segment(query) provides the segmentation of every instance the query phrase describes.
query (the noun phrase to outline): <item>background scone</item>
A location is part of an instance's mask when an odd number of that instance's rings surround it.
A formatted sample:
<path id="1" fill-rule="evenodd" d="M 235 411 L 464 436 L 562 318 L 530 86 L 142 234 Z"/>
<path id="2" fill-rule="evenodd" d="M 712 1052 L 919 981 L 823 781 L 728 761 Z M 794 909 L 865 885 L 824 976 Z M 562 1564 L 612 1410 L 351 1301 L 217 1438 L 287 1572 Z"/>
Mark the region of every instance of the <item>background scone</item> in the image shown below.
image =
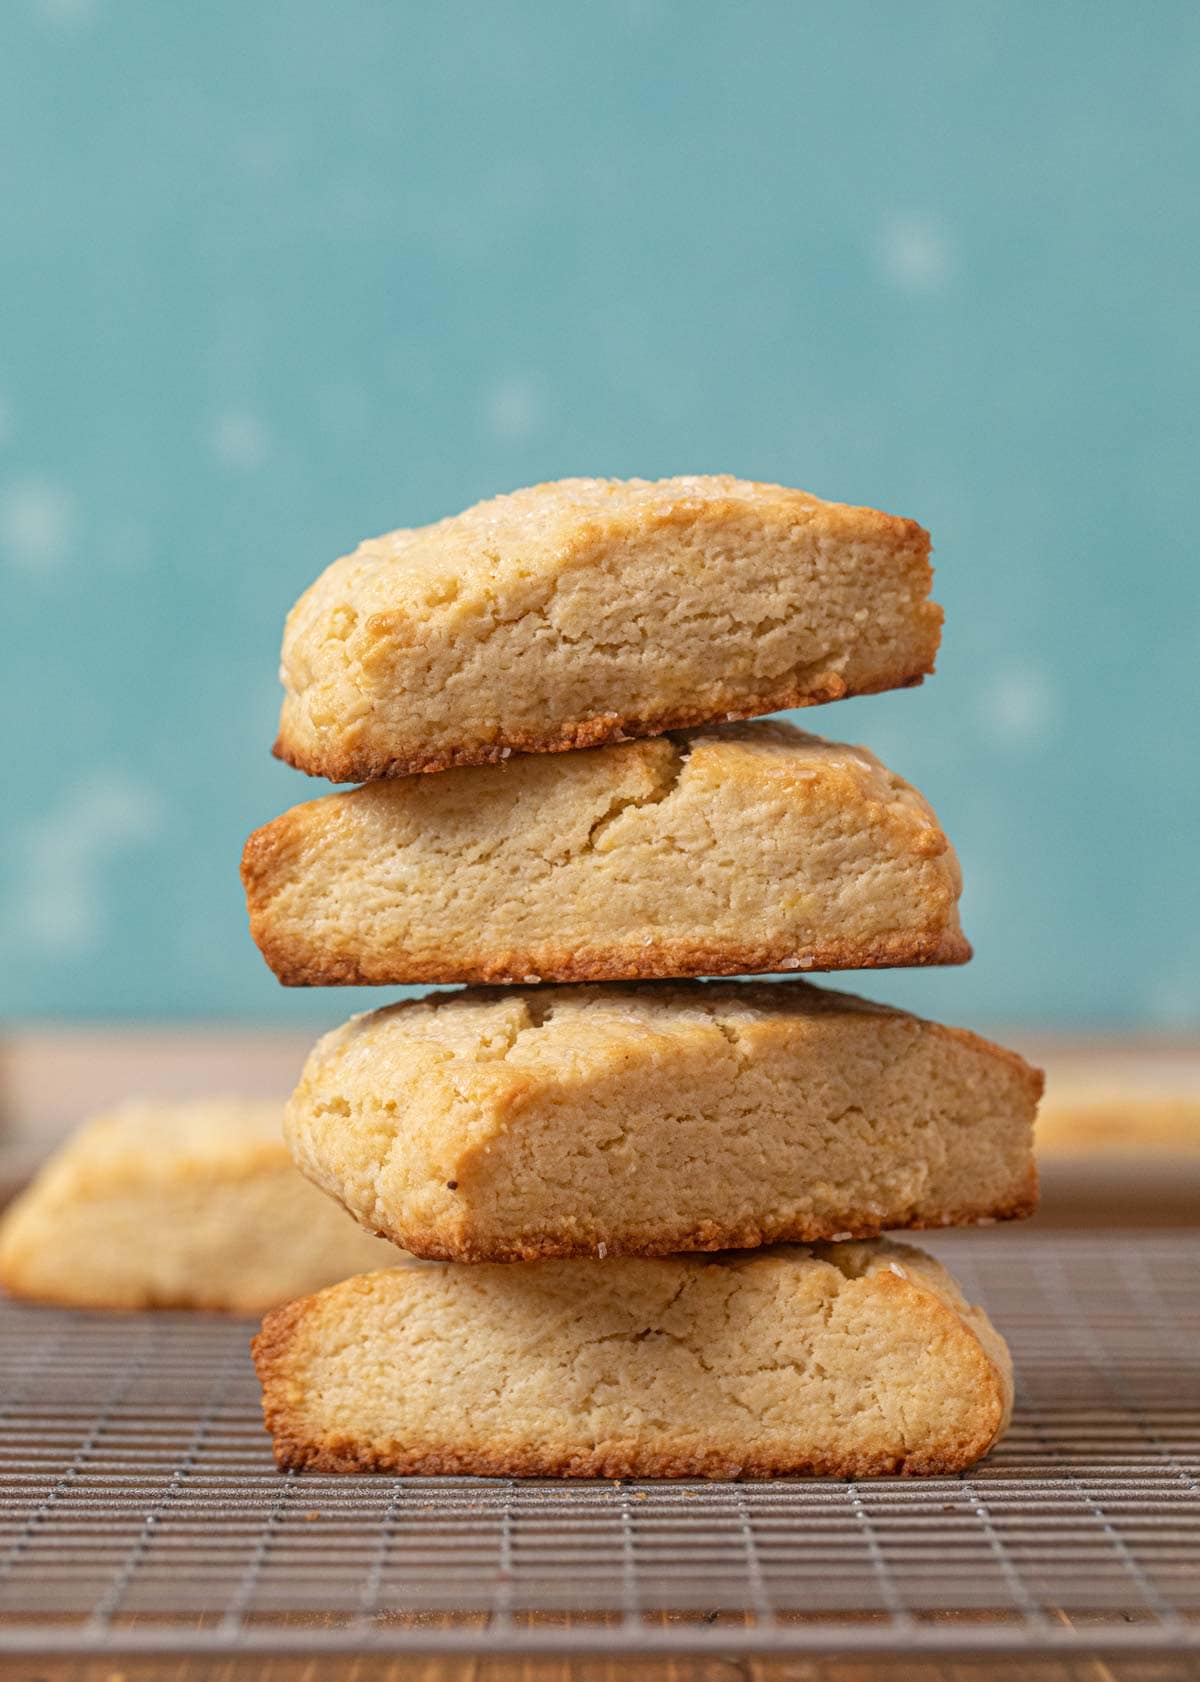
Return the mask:
<path id="1" fill-rule="evenodd" d="M 274 972 L 287 984 L 573 981 L 963 962 L 971 955 L 957 917 L 961 875 L 956 855 L 924 798 L 865 749 L 823 740 L 780 721 L 763 721 L 506 763 L 382 781 L 300 805 L 250 836 L 241 863 L 253 936 Z"/>
<path id="2" fill-rule="evenodd" d="M 1108 1071 L 1063 1076 L 1055 1071 L 1037 1126 L 1038 1148 L 1048 1156 L 1081 1157 L 1092 1156 L 1149 1158 L 1200 1155 L 1200 1084 L 1193 1069 L 1190 1078 L 1153 1071 L 1149 1077 L 1137 1071 Z"/>
<path id="3" fill-rule="evenodd" d="M 751 1477 L 806 1473 L 851 1477 L 897 1473 L 954 1474 L 986 1453 L 1009 1421 L 1013 1385 L 1007 1350 L 982 1311 L 967 1304 L 946 1271 L 917 1249 L 881 1242 L 767 1250 L 739 1255 L 582 1263 L 544 1262 L 520 1268 L 417 1265 L 349 1280 L 270 1315 L 253 1347 L 278 1464 L 330 1472 L 389 1471 L 402 1474 Z"/>
<path id="4" fill-rule="evenodd" d="M 229 1099 L 172 1103 L 131 1102 L 89 1121 L 56 1153 L 0 1220 L 0 1285 L 16 1296 L 67 1306 L 119 1309 L 192 1308 L 254 1313 L 368 1268 L 385 1267 L 399 1258 L 393 1247 L 367 1236 L 296 1171 L 281 1140 L 279 1103 Z"/>
<path id="5" fill-rule="evenodd" d="M 795 980 L 775 983 L 660 983 L 475 991 L 404 1002 L 356 1019 L 317 1043 L 285 1113 L 285 1134 L 298 1166 L 370 1228 L 420 1256 L 476 1261 L 706 1250 L 1013 1217 L 1031 1212 L 1036 1198 L 1031 1129 L 1042 1077 L 1016 1056 L 974 1036 Z"/>
<path id="6" fill-rule="evenodd" d="M 929 534 L 911 520 L 821 500 L 800 491 L 719 476 L 643 481 L 572 479 L 516 491 L 430 526 L 373 539 L 327 569 L 290 612 L 283 642 L 281 677 L 286 693 L 275 752 L 300 769 L 344 782 L 493 761 L 515 752 L 557 751 L 918 683 L 933 667 L 943 615 L 930 600 Z"/>

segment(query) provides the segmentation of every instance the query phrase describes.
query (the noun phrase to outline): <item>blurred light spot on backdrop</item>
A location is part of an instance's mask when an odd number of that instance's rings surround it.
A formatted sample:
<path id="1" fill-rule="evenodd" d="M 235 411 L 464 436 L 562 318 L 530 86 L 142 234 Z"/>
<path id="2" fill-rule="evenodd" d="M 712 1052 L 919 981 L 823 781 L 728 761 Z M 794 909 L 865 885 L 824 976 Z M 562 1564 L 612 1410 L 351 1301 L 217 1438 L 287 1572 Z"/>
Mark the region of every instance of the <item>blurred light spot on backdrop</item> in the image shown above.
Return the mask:
<path id="1" fill-rule="evenodd" d="M 112 855 L 155 841 L 165 829 L 162 803 L 155 791 L 137 778 L 115 769 L 90 773 L 79 781 L 54 790 L 50 806 L 17 835 L 18 868 L 12 887 L 7 921 L 9 938 L 47 958 L 78 958 L 95 949 L 102 937 L 111 932 L 116 913 L 105 888 L 105 869 Z"/>
<path id="2" fill-rule="evenodd" d="M 212 448 L 219 461 L 227 467 L 248 471 L 256 470 L 265 464 L 270 454 L 270 441 L 267 428 L 255 415 L 242 411 L 233 410 L 220 414 L 214 421 L 211 434 Z"/>
<path id="3" fill-rule="evenodd" d="M 73 494 L 64 484 L 44 477 L 25 477 L 8 482 L 0 491 L 0 543 L 6 558 L 13 566 L 35 572 L 59 567 L 68 560 L 76 527 L 76 514 Z"/>
<path id="4" fill-rule="evenodd" d="M 985 717 L 995 740 L 1004 747 L 1036 751 L 1050 747 L 1053 738 L 1055 719 L 1055 699 L 1050 678 L 1046 672 L 1025 665 L 996 673 L 984 696 Z"/>
<path id="5" fill-rule="evenodd" d="M 48 26 L 68 32 L 82 30 L 94 23 L 100 10 L 102 0 L 32 0 L 35 15 Z"/>
<path id="6" fill-rule="evenodd" d="M 485 413 L 488 430 L 499 441 L 505 443 L 525 442 L 537 432 L 542 424 L 544 407 L 537 382 L 528 376 L 515 376 L 500 381 L 485 394 Z"/>
<path id="7" fill-rule="evenodd" d="M 880 244 L 885 273 L 896 286 L 913 293 L 935 295 L 945 291 L 954 277 L 955 253 L 951 234 L 940 219 L 930 214 L 908 212 L 890 217 L 885 223 Z"/>

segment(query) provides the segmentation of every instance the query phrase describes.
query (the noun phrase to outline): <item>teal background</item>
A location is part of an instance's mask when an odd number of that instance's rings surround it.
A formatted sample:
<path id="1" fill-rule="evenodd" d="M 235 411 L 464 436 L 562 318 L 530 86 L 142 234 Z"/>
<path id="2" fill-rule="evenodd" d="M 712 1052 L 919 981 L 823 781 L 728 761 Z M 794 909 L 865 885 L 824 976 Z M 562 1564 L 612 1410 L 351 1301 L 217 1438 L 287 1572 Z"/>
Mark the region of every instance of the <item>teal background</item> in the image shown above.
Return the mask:
<path id="1" fill-rule="evenodd" d="M 386 4 L 376 0 L 11 0 L 0 19 L 0 262 L 0 517 L 5 755 L 0 1004 L 6 1015 L 335 1021 L 364 995 L 283 992 L 246 936 L 236 863 L 247 831 L 319 787 L 270 761 L 279 631 L 292 598 L 361 536 L 439 516 L 506 488 L 559 475 L 734 471 L 916 516 L 932 529 L 948 629 L 937 677 L 921 689 L 808 713 L 809 727 L 867 742 L 934 799 L 965 863 L 965 920 L 979 955 L 969 970 L 879 977 L 874 992 L 948 1017 L 1183 1027 L 1200 1019 L 1197 498 L 1200 11 L 1194 4 L 788 3 Z"/>

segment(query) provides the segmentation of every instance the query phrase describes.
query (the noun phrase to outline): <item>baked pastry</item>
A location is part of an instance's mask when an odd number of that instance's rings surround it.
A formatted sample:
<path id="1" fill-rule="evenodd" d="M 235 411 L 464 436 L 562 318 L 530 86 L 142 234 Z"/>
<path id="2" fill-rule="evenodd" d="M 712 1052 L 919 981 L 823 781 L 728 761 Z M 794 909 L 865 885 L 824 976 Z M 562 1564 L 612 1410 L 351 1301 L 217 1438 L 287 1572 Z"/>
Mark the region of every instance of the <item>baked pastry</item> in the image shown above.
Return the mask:
<path id="1" fill-rule="evenodd" d="M 287 984 L 569 981 L 955 963 L 971 956 L 957 916 L 961 877 L 957 857 L 924 798 L 864 749 L 821 739 L 780 721 L 761 721 L 553 756 L 530 755 L 499 765 L 382 781 L 299 805 L 249 837 L 242 863 L 252 934 L 274 972 Z"/>
<path id="2" fill-rule="evenodd" d="M 1009 1419 L 1013 1386 L 1007 1349 L 981 1310 L 968 1305 L 945 1269 L 918 1250 L 882 1241 L 722 1255 L 468 1268 L 419 1263 L 343 1282 L 270 1314 L 252 1347 L 279 1466 L 331 1473 L 375 1470 L 422 1475 L 759 1478 L 795 1473 L 857 1477 L 903 1473 L 950 1475 L 969 1467 L 996 1441 Z"/>
<path id="3" fill-rule="evenodd" d="M 663 983 L 466 991 L 399 1003 L 349 1022 L 317 1043 L 285 1113 L 285 1135 L 297 1165 L 368 1227 L 419 1256 L 476 1261 L 709 1250 L 1011 1218 L 1032 1212 L 1036 1198 L 1031 1129 L 1042 1077 L 1017 1056 L 961 1031 L 797 980 L 771 983 Z"/>
<path id="4" fill-rule="evenodd" d="M 297 768 L 343 782 L 496 761 L 514 753 L 564 750 L 915 684 L 932 670 L 943 616 L 930 595 L 929 536 L 916 522 L 774 486 L 718 476 L 645 481 L 569 479 L 503 495 L 436 524 L 371 540 L 328 568 L 292 609 L 284 635 L 281 676 L 286 691 L 275 752 Z"/>
<path id="5" fill-rule="evenodd" d="M 1044 1106 L 1038 1116 L 1037 1141 L 1039 1151 L 1050 1157 L 1135 1157 L 1145 1161 L 1200 1154 L 1200 1085 L 1194 1067 L 1176 1072 L 1169 1067 L 1098 1068 L 1094 1058 L 1091 1072 L 1059 1073 L 1053 1069 Z"/>
<path id="6" fill-rule="evenodd" d="M 255 1313 L 338 1279 L 400 1259 L 394 1248 L 370 1237 L 296 1171 L 281 1140 L 279 1102 L 226 1099 L 171 1103 L 132 1102 L 92 1119 L 65 1143 L 0 1220 L 0 1284 L 13 1295 L 62 1306 L 116 1309 L 193 1308 Z"/>

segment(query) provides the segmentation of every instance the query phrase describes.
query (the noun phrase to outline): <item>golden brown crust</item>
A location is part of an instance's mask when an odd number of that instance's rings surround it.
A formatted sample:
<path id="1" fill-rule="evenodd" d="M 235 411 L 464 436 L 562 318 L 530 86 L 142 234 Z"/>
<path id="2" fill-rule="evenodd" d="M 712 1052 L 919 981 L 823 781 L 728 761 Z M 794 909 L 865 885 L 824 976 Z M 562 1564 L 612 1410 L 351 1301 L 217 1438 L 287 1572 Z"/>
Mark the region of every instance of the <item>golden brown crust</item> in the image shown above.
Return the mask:
<path id="1" fill-rule="evenodd" d="M 991 1203 L 979 1203 L 882 1221 L 874 1214 L 850 1211 L 837 1221 L 806 1215 L 770 1224 L 752 1221 L 724 1224 L 708 1220 L 698 1225 L 665 1228 L 652 1239 L 624 1241 L 615 1230 L 604 1246 L 606 1257 L 661 1257 L 679 1253 L 749 1250 L 779 1243 L 810 1243 L 879 1238 L 884 1232 L 935 1230 L 1029 1218 L 1036 1211 L 1039 1193 L 1036 1167 L 1031 1164 L 1026 1183 L 1017 1196 Z M 467 1234 L 450 1239 L 435 1229 L 419 1231 L 406 1227 L 403 1232 L 373 1229 L 378 1237 L 388 1239 L 420 1259 L 470 1264 L 524 1262 L 546 1259 L 582 1259 L 596 1256 L 596 1247 L 579 1244 L 557 1231 L 528 1236 L 520 1244 L 504 1245 Z"/>
<path id="2" fill-rule="evenodd" d="M 127 1315 L 131 1313 L 176 1313 L 183 1312 L 212 1315 L 221 1318 L 243 1318 L 262 1314 L 265 1305 L 261 1299 L 236 1301 L 232 1300 L 221 1304 L 199 1299 L 194 1292 L 183 1290 L 146 1296 L 135 1303 L 92 1300 L 81 1293 L 68 1300 L 62 1292 L 32 1284 L 23 1277 L 0 1268 L 0 1287 L 10 1299 L 41 1307 L 84 1309 L 93 1314 Z"/>
<path id="3" fill-rule="evenodd" d="M 1090 1156 L 1115 1165 L 1121 1157 L 1137 1158 L 1142 1165 L 1200 1153 L 1200 1086 L 1187 1065 L 1123 1059 L 1099 1060 L 1091 1053 L 1073 1068 L 1070 1056 L 1056 1059 L 1048 1101 L 1038 1116 L 1037 1144 L 1042 1156 Z"/>
<path id="4" fill-rule="evenodd" d="M 429 1427 L 413 1432 L 414 1441 L 375 1441 L 356 1436 L 352 1418 L 334 1429 L 311 1422 L 304 1347 L 310 1324 L 321 1321 L 323 1298 L 308 1297 L 268 1315 L 251 1348 L 263 1395 L 263 1413 L 279 1468 L 331 1474 L 381 1472 L 401 1475 L 511 1477 L 764 1479 L 795 1474 L 852 1478 L 895 1475 L 947 1476 L 962 1472 L 989 1451 L 1006 1426 L 1011 1406 L 1011 1374 L 1004 1346 L 981 1313 L 964 1302 L 951 1283 L 949 1296 L 920 1276 L 921 1253 L 885 1245 L 885 1252 L 919 1264 L 916 1278 L 906 1277 L 904 1264 L 874 1279 L 881 1317 L 917 1312 L 923 1317 L 926 1350 L 954 1348 L 958 1385 L 972 1403 L 928 1441 L 905 1444 L 860 1442 L 851 1450 L 812 1441 L 801 1427 L 790 1442 L 779 1437 L 759 1449 L 750 1438 L 722 1442 L 723 1427 L 717 1426 L 709 1443 L 672 1450 L 626 1434 L 594 1442 L 583 1427 L 577 1441 L 558 1440 L 453 1443 Z M 371 1297 L 371 1275 L 338 1288 Z"/>
<path id="5" fill-rule="evenodd" d="M 370 1231 L 421 1257 L 481 1262 L 598 1255 L 653 1255 L 868 1237 L 883 1231 L 1020 1218 L 1035 1206 L 1031 1131 L 1043 1077 L 1015 1055 L 984 1040 L 796 979 L 776 982 L 654 982 L 463 990 L 412 999 L 355 1019 L 316 1046 L 286 1113 L 285 1133 L 297 1165 Z"/>
<path id="6" fill-rule="evenodd" d="M 285 630 L 281 664 L 285 693 L 277 752 L 302 769 L 341 780 L 364 780 L 494 761 L 511 753 L 547 753 L 810 704 L 912 684 L 932 670 L 941 631 L 942 610 L 931 600 L 930 536 L 917 522 L 723 474 L 657 481 L 576 479 L 520 489 L 423 528 L 387 533 L 334 562 L 295 604 Z"/>
<path id="7" fill-rule="evenodd" d="M 864 748 L 823 740 L 780 720 L 762 720 L 551 756 L 529 754 L 502 765 L 449 770 L 439 776 L 385 779 L 298 806 L 250 835 L 241 864 L 253 937 L 276 975 L 287 985 L 580 982 L 961 963 L 972 955 L 957 920 L 960 869 L 929 802 Z"/>
<path id="8" fill-rule="evenodd" d="M 273 1373 L 286 1354 L 294 1334 L 315 1302 L 318 1293 L 312 1293 L 276 1307 L 265 1314 L 259 1332 L 250 1340 L 250 1348 L 257 1367 Z M 268 1418 L 268 1430 L 273 1428 Z M 277 1400 L 273 1390 L 272 1401 Z"/>
<path id="9" fill-rule="evenodd" d="M 375 966 L 369 959 L 337 954 L 315 958 L 276 932 L 255 894 L 256 861 L 253 855 L 242 870 L 250 905 L 251 933 L 269 967 L 284 986 L 319 986 L 475 984 L 521 985 L 533 973 L 542 981 L 554 983 L 668 979 L 864 969 L 961 965 L 972 958 L 972 947 L 960 930 L 939 930 L 926 935 L 908 932 L 869 941 L 825 940 L 796 960 L 794 942 L 772 946 L 722 946 L 676 940 L 607 951 L 507 951 L 472 964 L 419 960 L 406 967 L 392 960 Z M 246 850 L 249 854 L 257 836 L 250 836 Z"/>
<path id="10" fill-rule="evenodd" d="M 336 1440 L 313 1442 L 292 1437 L 283 1430 L 274 1433 L 274 1457 L 280 1470 L 335 1474 L 389 1473 L 402 1476 L 547 1477 L 626 1479 L 696 1478 L 711 1481 L 762 1481 L 787 1476 L 812 1476 L 845 1479 L 894 1476 L 954 1476 L 980 1459 L 991 1446 L 995 1432 L 985 1432 L 939 1452 L 856 1454 L 851 1457 L 800 1455 L 759 1457 L 716 1445 L 704 1454 L 649 1454 L 635 1444 L 557 1455 L 550 1450 L 506 1451 L 419 1449 L 405 1452 Z"/>
<path id="11" fill-rule="evenodd" d="M 247 1098 L 127 1101 L 86 1121 L 43 1163 L 39 1172 L 0 1214 L 0 1285 L 15 1298 L 62 1307 L 104 1311 L 181 1310 L 255 1315 L 300 1293 L 393 1261 L 395 1250 L 365 1234 L 294 1168 L 281 1136 L 282 1102 Z"/>
<path id="12" fill-rule="evenodd" d="M 936 638 L 921 671 L 894 670 L 851 686 L 838 673 L 827 671 L 754 698 L 712 708 L 690 707 L 638 718 L 612 712 L 584 720 L 564 723 L 543 733 L 500 729 L 488 743 L 463 743 L 453 748 L 439 747 L 420 754 L 381 756 L 347 748 L 339 752 L 326 742 L 318 754 L 308 754 L 281 731 L 272 747 L 274 756 L 303 773 L 338 783 L 363 782 L 422 773 L 434 773 L 457 767 L 500 763 L 514 754 L 564 752 L 718 723 L 752 719 L 783 711 L 823 704 L 844 698 L 916 686 L 935 671 Z"/>
<path id="13" fill-rule="evenodd" d="M 1045 1089 L 1045 1073 L 1041 1068 L 1028 1062 L 1018 1053 L 971 1030 L 960 1027 L 941 1024 L 932 1024 L 935 1032 L 955 1040 L 962 1044 L 995 1057 L 1006 1063 L 1025 1085 L 1031 1100 L 1035 1105 L 1042 1099 Z"/>

